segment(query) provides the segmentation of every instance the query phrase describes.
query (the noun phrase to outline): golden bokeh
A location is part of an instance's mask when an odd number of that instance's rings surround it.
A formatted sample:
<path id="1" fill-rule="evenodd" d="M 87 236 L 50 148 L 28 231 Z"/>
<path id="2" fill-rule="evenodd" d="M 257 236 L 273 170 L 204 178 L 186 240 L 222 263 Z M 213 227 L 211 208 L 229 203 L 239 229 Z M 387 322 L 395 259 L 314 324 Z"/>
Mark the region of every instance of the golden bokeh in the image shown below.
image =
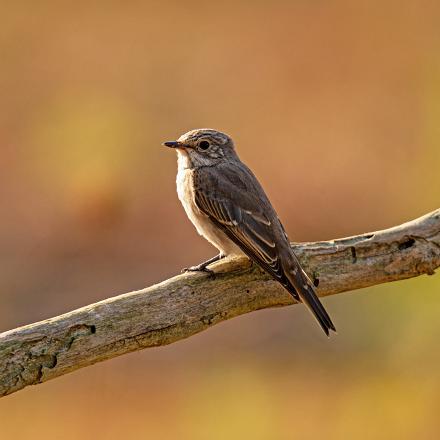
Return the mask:
<path id="1" fill-rule="evenodd" d="M 215 250 L 200 238 L 186 218 L 175 193 L 176 158 L 160 144 L 196 127 L 213 127 L 233 135 L 241 158 L 251 167 L 262 182 L 294 241 L 322 240 L 385 228 L 412 219 L 440 206 L 440 3 L 427 0 L 395 2 L 304 1 L 170 2 L 77 2 L 73 4 L 45 0 L 38 2 L 21 1 L 2 4 L 0 22 L 0 155 L 0 331 L 53 316 L 92 302 L 158 282 L 215 254 Z M 439 324 L 438 275 L 342 294 L 323 300 L 339 331 L 328 341 L 302 306 L 263 311 L 234 319 L 177 344 L 133 354 L 99 364 L 0 399 L 1 439 L 244 439 L 432 439 L 440 437 Z"/>

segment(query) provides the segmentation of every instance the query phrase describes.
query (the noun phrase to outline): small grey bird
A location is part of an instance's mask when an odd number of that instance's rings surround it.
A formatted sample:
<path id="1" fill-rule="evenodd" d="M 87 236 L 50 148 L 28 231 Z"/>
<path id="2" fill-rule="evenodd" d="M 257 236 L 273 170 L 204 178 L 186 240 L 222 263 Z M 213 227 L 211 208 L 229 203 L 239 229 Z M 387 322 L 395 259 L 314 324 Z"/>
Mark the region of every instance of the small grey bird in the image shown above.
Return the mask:
<path id="1" fill-rule="evenodd" d="M 176 141 L 165 142 L 164 145 L 176 149 L 178 156 L 177 190 L 179 198 L 187 214 L 199 233 L 220 251 L 218 255 L 198 265 L 184 270 L 212 272 L 206 266 L 227 256 L 246 255 L 286 288 L 295 299 L 304 303 L 313 314 L 326 334 L 335 328 L 329 316 L 317 296 L 312 283 L 300 264 L 290 245 L 287 235 L 274 209 L 260 184 L 249 168 L 240 161 L 231 138 L 224 133 L 211 129 L 196 129 L 184 134 Z"/>

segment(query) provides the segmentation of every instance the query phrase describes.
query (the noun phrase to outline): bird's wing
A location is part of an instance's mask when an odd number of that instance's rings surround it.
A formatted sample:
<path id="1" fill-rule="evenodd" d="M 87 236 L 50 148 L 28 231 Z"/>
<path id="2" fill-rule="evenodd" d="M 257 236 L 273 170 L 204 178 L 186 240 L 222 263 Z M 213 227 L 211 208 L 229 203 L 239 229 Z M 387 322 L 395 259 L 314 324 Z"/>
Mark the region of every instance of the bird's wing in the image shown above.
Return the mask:
<path id="1" fill-rule="evenodd" d="M 333 323 L 316 295 L 313 285 L 294 254 L 290 249 L 290 245 L 284 230 L 273 208 L 252 172 L 243 165 L 240 166 L 229 164 L 217 170 L 210 167 L 203 167 L 194 171 L 194 194 L 196 206 L 240 248 L 249 258 L 257 263 L 285 287 L 296 300 L 301 301 L 310 309 L 327 335 L 330 329 L 335 330 Z"/>
<path id="2" fill-rule="evenodd" d="M 277 280 L 283 284 L 287 282 L 281 263 L 277 247 L 276 233 L 282 230 L 276 215 L 267 199 L 263 200 L 257 198 L 256 194 L 261 194 L 255 187 L 258 183 L 253 175 L 245 169 L 230 165 L 217 172 L 208 166 L 195 171 L 194 176 L 195 202 L 197 207 L 233 241 L 246 255 L 257 263 Z M 295 298 L 299 299 L 295 292 Z"/>

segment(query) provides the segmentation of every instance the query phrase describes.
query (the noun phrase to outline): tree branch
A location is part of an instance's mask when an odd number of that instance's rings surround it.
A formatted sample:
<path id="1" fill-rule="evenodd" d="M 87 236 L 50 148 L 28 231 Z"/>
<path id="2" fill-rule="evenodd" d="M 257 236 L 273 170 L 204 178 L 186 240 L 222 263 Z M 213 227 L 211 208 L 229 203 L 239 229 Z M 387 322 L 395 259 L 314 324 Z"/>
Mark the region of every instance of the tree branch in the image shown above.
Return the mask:
<path id="1" fill-rule="evenodd" d="M 0 395 L 4 396 L 33 384 L 38 384 L 86 366 L 136 350 L 169 344 L 188 337 L 224 320 L 259 309 L 293 304 L 292 297 L 276 282 L 244 258 L 220 262 L 213 266 L 217 274 L 214 280 L 205 274 L 191 273 L 180 275 L 148 288 L 107 299 L 62 315 L 0 334 Z M 383 231 L 325 242 L 292 244 L 305 269 L 319 286 L 318 293 L 323 296 L 383 283 L 433 273 L 440 265 L 440 209 L 411 222 Z"/>

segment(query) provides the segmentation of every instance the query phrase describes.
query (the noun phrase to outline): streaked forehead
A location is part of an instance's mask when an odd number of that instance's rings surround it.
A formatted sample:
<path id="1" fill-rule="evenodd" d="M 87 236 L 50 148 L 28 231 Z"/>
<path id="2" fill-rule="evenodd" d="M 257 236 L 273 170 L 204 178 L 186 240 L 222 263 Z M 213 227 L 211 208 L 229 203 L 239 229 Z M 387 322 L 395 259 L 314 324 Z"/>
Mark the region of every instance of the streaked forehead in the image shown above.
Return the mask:
<path id="1" fill-rule="evenodd" d="M 178 140 L 182 142 L 187 142 L 189 141 L 194 142 L 201 138 L 209 138 L 213 140 L 219 144 L 225 144 L 229 142 L 230 138 L 227 134 L 211 129 L 195 129 L 197 130 L 192 130 L 182 135 Z"/>

